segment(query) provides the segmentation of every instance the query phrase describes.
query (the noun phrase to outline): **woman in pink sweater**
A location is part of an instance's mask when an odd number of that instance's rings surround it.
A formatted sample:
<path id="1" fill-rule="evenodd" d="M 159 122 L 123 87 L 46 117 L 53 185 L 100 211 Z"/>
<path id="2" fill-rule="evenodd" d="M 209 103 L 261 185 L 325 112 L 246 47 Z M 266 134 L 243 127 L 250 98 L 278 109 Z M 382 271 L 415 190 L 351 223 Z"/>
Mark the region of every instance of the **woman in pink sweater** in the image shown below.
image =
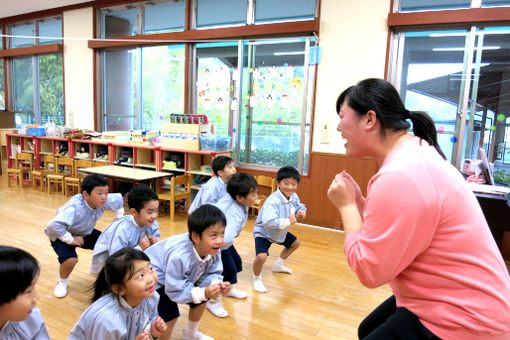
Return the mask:
<path id="1" fill-rule="evenodd" d="M 344 249 L 348 262 L 363 285 L 371 288 L 389 284 L 394 294 L 367 317 L 360 325 L 357 335 L 364 339 L 499 339 L 510 339 L 510 278 L 506 267 L 476 199 L 459 172 L 446 160 L 439 146 L 433 121 L 426 113 L 406 110 L 395 88 L 388 82 L 381 79 L 366 79 L 344 91 L 337 100 L 337 109 L 340 119 L 337 129 L 346 141 L 345 148 L 348 157 L 374 157 L 380 168 L 369 182 L 366 199 L 352 177 L 344 171 L 336 176 L 328 191 L 328 197 L 339 210 L 346 235 Z M 413 124 L 414 136 L 406 132 L 410 127 L 409 119 Z"/>

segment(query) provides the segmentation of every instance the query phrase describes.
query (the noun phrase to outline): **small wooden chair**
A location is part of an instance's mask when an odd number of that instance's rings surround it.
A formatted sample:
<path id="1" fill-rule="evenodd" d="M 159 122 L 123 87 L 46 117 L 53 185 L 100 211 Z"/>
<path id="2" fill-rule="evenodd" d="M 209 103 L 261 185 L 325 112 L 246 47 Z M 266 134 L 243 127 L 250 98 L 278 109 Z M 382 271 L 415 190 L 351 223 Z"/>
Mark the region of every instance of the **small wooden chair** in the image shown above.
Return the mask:
<path id="1" fill-rule="evenodd" d="M 257 175 L 255 178 L 257 182 L 258 186 L 258 197 L 250 208 L 253 215 L 258 215 L 259 212 L 263 204 L 270 194 L 276 191 L 276 183 L 275 179 L 269 176 L 261 175 Z M 262 192 L 260 191 L 262 188 Z M 256 214 L 255 213 L 256 210 Z"/>
<path id="2" fill-rule="evenodd" d="M 186 199 L 188 206 L 191 199 L 191 176 L 188 174 L 171 177 L 171 187 L 170 192 L 164 192 L 158 195 L 160 200 L 169 201 L 170 217 L 171 221 L 174 221 L 175 213 L 175 202 L 182 199 Z M 182 186 L 182 188 L 176 187 L 177 186 Z"/>
<path id="3" fill-rule="evenodd" d="M 71 191 L 74 194 L 81 193 L 81 184 L 86 175 L 79 172 L 80 168 L 87 168 L 92 166 L 91 160 L 85 159 L 74 159 L 73 174 L 72 176 L 66 176 L 64 179 L 65 194 L 68 195 Z"/>
<path id="4" fill-rule="evenodd" d="M 37 170 L 33 170 L 31 174 L 32 185 L 34 189 L 37 188 L 37 185 L 40 185 L 41 189 L 41 191 L 44 191 L 45 187 L 46 176 L 55 172 L 55 157 L 52 155 L 44 155 L 44 167 L 41 169 Z"/>
<path id="5" fill-rule="evenodd" d="M 34 163 L 34 155 L 30 153 L 21 153 L 17 153 L 14 165 L 14 167 L 7 169 L 8 188 L 9 186 L 10 188 L 11 178 L 16 178 L 16 185 L 23 187 L 23 186 L 25 180 L 25 176 L 28 176 L 28 178 L 31 178 L 31 173 L 33 169 Z"/>
<path id="6" fill-rule="evenodd" d="M 69 176 L 73 173 L 74 159 L 67 157 L 57 157 L 55 164 L 55 173 L 47 175 L 47 179 L 48 193 L 52 193 L 52 184 L 55 185 L 55 190 L 58 191 L 59 185 L 62 186 L 62 195 L 65 195 L 64 177 Z"/>

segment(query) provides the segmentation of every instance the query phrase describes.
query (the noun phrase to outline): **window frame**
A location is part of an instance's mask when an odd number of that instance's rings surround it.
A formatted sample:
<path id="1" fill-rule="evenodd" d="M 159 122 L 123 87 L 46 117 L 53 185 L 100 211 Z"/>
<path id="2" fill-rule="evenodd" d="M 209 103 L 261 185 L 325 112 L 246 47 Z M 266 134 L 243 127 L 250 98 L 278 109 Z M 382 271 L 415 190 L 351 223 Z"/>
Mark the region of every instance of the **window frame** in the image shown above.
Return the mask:
<path id="1" fill-rule="evenodd" d="M 32 57 L 33 72 L 39 74 L 38 63 L 38 56 L 48 54 L 59 54 L 63 57 L 63 42 L 39 45 L 38 33 L 38 24 L 42 22 L 57 20 L 63 26 L 62 13 L 56 13 L 51 15 L 43 17 L 39 17 L 28 20 L 7 22 L 2 25 L 2 32 L 6 32 L 6 34 L 10 34 L 10 27 L 25 24 L 34 24 L 34 37 L 32 46 L 24 47 L 11 48 L 11 40 L 7 37 L 2 37 L 3 45 L 3 49 L 0 49 L 0 59 L 3 59 L 4 71 L 4 76 L 5 110 L 10 110 L 16 113 L 14 109 L 14 98 L 11 94 L 13 93 L 13 66 L 12 59 L 18 57 Z M 41 114 L 40 109 L 39 90 L 35 90 L 36 86 L 34 82 L 34 119 L 35 123 L 40 124 L 40 120 Z M 65 99 L 64 102 L 63 112 L 65 112 Z M 64 77 L 62 65 L 62 80 Z M 34 64 L 37 68 L 34 71 Z M 64 125 L 65 123 L 65 113 L 64 115 Z M 36 87 L 39 88 L 39 82 Z"/>
<path id="2" fill-rule="evenodd" d="M 185 97 L 184 112 L 191 112 L 190 109 L 193 105 L 194 84 L 192 79 L 196 76 L 196 70 L 193 70 L 194 56 L 194 44 L 201 42 L 216 41 L 246 40 L 252 38 L 268 38 L 266 39 L 293 37 L 317 37 L 320 25 L 319 16 L 320 0 L 316 0 L 316 11 L 315 18 L 311 20 L 290 21 L 262 24 L 248 24 L 249 20 L 248 16 L 251 12 L 247 10 L 247 24 L 243 26 L 223 27 L 197 30 L 193 28 L 196 15 L 194 9 L 195 0 L 186 0 L 186 12 L 185 29 L 182 31 L 159 33 L 144 35 L 118 37 L 105 40 L 88 40 L 88 47 L 96 51 L 96 75 L 97 79 L 96 83 L 104 85 L 104 76 L 101 65 L 101 51 L 113 47 L 125 48 L 155 45 L 162 45 L 179 42 L 185 42 L 186 56 Z M 313 106 L 308 102 L 302 106 L 307 109 L 311 107 L 310 122 L 302 122 L 301 131 L 309 126 L 309 139 L 307 145 L 300 147 L 300 158 L 299 171 L 306 173 L 303 168 L 303 159 L 305 151 L 308 156 L 312 153 L 311 145 L 313 126 Z M 96 113 L 96 122 L 103 123 L 102 110 L 103 106 L 102 99 L 102 86 L 98 86 L 95 105 Z M 99 5 L 94 5 L 96 12 L 96 22 L 99 24 L 95 35 L 100 38 L 103 34 L 101 28 L 101 11 L 103 7 Z M 311 88 L 315 89 L 315 81 L 312 87 L 306 86 L 304 100 L 314 102 L 315 94 L 310 98 L 308 92 Z M 252 163 L 242 163 L 243 167 L 255 168 L 262 167 Z M 139 19 L 140 26 L 143 21 L 143 17 Z M 306 116 L 306 109 L 301 115 Z M 302 137 L 301 144 L 306 143 Z M 254 1 L 249 0 L 252 7 Z M 316 64 L 314 72 L 316 75 Z M 269 169 L 274 170 L 275 166 Z M 235 124 L 239 123 L 238 119 Z"/>
<path id="3" fill-rule="evenodd" d="M 489 7 L 451 10 L 431 11 L 396 13 L 392 11 L 388 16 L 388 30 L 389 28 L 388 43 L 387 60 L 385 73 L 387 78 L 398 88 L 400 88 L 401 72 L 402 65 L 401 64 L 404 45 L 401 40 L 404 37 L 399 34 L 403 32 L 422 31 L 441 29 L 467 29 L 473 35 L 473 29 L 481 26 L 485 27 L 496 26 L 510 26 L 510 6 L 502 7 Z M 460 125 L 456 127 L 455 133 L 458 133 L 459 137 L 456 143 L 452 163 L 458 168 L 460 168 L 460 163 L 464 155 L 465 142 L 470 140 L 472 136 L 465 136 L 466 122 L 472 123 L 466 119 L 466 112 L 469 108 L 467 102 L 470 97 L 468 93 L 463 93 L 463 100 L 465 104 L 459 107 L 463 110 Z M 393 6 L 398 6 L 398 0 L 396 0 Z M 468 63 L 468 68 L 472 62 L 471 58 Z M 471 88 L 468 85 L 465 92 Z"/>

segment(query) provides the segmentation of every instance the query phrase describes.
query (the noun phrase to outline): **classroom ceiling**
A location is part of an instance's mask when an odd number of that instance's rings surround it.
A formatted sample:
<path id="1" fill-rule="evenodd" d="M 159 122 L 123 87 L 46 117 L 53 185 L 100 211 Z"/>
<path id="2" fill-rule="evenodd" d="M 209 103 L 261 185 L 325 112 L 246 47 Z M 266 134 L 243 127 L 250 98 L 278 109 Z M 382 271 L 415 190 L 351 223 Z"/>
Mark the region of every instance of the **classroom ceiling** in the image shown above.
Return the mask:
<path id="1" fill-rule="evenodd" d="M 0 11 L 0 19 L 13 16 L 49 9 L 72 5 L 85 2 L 89 2 L 91 0 L 1 0 Z"/>

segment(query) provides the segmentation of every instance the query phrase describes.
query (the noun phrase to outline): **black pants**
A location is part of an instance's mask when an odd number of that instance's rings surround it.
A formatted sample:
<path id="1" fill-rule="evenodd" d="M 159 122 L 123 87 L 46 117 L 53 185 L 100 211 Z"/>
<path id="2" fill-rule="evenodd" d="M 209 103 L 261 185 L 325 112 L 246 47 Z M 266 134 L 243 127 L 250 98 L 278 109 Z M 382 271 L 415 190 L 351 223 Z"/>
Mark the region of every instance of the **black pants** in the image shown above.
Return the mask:
<path id="1" fill-rule="evenodd" d="M 221 257 L 223 266 L 223 270 L 222 275 L 224 277 L 224 281 L 229 281 L 232 285 L 237 283 L 237 273 L 242 272 L 242 261 L 240 256 L 233 245 L 225 250 L 221 250 Z"/>
<path id="2" fill-rule="evenodd" d="M 363 320 L 358 329 L 358 335 L 359 339 L 369 340 L 384 339 L 418 340 L 440 339 L 427 329 L 411 311 L 403 307 L 397 308 L 395 296 L 391 296 L 373 311 Z"/>

